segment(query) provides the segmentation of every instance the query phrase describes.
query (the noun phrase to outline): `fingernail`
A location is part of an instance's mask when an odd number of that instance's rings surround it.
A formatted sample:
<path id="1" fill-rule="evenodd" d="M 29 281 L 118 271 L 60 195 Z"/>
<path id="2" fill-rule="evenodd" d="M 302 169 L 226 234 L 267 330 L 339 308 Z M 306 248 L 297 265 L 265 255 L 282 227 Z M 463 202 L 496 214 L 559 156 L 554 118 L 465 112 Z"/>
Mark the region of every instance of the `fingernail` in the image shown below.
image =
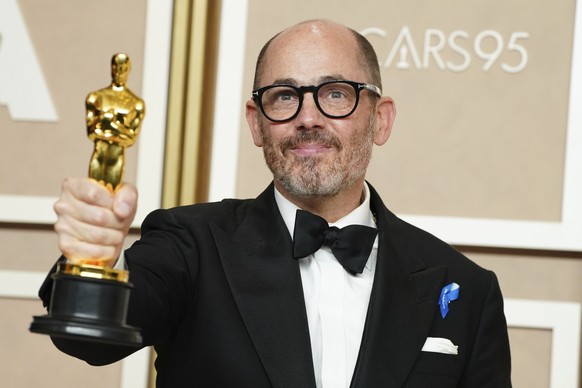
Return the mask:
<path id="1" fill-rule="evenodd" d="M 128 203 L 124 202 L 120 202 L 117 207 L 117 211 L 120 215 L 125 216 L 129 215 L 130 211 L 131 211 L 131 207 Z"/>

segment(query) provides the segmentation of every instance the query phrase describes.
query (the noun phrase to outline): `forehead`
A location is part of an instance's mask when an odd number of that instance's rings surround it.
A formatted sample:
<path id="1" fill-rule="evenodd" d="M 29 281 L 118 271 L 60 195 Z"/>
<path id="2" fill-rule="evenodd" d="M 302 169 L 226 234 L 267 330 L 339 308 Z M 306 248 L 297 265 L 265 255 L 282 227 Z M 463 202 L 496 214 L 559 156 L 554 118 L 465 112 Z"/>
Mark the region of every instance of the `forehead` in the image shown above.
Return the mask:
<path id="1" fill-rule="evenodd" d="M 321 23 L 305 23 L 293 27 L 283 32 L 273 40 L 266 54 L 260 82 L 262 86 L 274 83 L 280 80 L 293 80 L 298 84 L 316 84 L 330 77 L 360 81 L 364 80 L 365 74 L 359 60 L 360 51 L 355 39 L 350 30 L 340 25 Z"/>

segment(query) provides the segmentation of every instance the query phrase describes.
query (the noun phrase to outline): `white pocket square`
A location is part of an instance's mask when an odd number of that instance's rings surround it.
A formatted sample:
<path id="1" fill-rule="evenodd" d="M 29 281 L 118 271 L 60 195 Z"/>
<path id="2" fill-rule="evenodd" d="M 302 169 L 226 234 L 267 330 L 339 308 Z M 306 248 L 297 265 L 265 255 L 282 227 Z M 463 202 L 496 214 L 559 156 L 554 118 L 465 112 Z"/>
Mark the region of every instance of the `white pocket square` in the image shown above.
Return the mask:
<path id="1" fill-rule="evenodd" d="M 449 339 L 436 337 L 428 337 L 422 349 L 422 351 L 439 353 L 446 354 L 454 355 L 458 355 L 458 346 L 454 345 Z"/>

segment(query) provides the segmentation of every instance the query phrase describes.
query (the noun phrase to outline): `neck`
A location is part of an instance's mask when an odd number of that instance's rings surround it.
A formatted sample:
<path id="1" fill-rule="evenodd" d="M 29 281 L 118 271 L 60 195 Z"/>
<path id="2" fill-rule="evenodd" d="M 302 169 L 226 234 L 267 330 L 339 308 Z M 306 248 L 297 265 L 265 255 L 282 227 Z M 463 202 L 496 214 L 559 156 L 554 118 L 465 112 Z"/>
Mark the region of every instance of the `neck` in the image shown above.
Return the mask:
<path id="1" fill-rule="evenodd" d="M 350 213 L 362 203 L 364 199 L 364 180 L 362 179 L 353 184 L 351 187 L 333 196 L 317 196 L 297 197 L 292 195 L 286 191 L 279 185 L 275 182 L 276 189 L 288 200 L 302 209 L 317 215 L 323 218 L 329 223 L 335 222 Z"/>

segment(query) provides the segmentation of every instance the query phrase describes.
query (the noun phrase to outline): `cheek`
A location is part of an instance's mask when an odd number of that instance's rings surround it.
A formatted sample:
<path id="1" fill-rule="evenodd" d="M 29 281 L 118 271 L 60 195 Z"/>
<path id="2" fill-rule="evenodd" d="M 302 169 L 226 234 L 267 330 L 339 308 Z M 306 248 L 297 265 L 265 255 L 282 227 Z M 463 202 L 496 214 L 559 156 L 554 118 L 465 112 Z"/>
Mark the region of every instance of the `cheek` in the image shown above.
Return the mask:
<path id="1" fill-rule="evenodd" d="M 335 132 L 343 147 L 349 149 L 368 142 L 370 137 L 369 124 L 368 120 L 361 119 L 356 121 L 348 122 L 340 127 L 336 127 L 337 130 Z"/>
<path id="2" fill-rule="evenodd" d="M 263 147 L 271 145 L 272 141 L 272 130 L 269 124 L 265 122 L 262 118 L 258 117 L 257 119 L 258 123 L 258 127 L 259 131 L 253 133 L 253 137 L 256 144 Z M 261 143 L 259 144 L 256 143 Z"/>
<path id="3" fill-rule="evenodd" d="M 260 128 L 260 137 L 263 143 L 263 146 L 276 147 L 278 148 L 282 141 L 286 138 L 288 130 L 283 124 L 267 124 L 261 121 Z"/>

